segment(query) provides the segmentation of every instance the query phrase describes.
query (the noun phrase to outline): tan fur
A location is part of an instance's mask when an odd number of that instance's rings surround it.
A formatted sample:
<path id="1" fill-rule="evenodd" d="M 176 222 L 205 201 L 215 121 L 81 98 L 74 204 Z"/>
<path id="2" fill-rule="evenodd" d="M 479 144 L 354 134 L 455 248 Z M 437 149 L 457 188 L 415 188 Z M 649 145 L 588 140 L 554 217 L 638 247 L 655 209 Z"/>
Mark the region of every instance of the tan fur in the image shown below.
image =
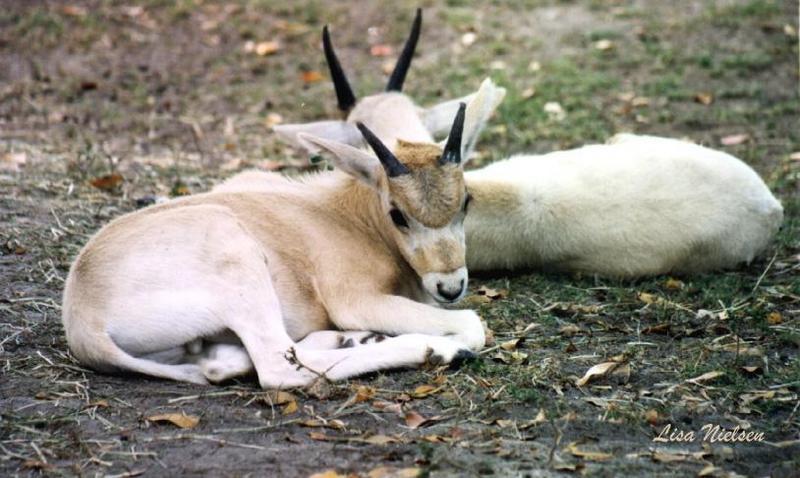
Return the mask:
<path id="1" fill-rule="evenodd" d="M 128 370 L 166 378 L 202 383 L 245 373 L 252 360 L 263 387 L 304 385 L 316 377 L 315 371 L 326 371 L 328 378 L 344 378 L 368 371 L 423 363 L 431 350 L 449 362 L 461 348 L 479 349 L 483 343 L 483 332 L 475 312 L 441 310 L 419 302 L 431 302 L 431 285 L 422 283 L 420 274 L 447 274 L 464 265 L 463 230 L 459 209 L 464 194 L 463 171 L 456 165 L 421 166 L 400 183 L 381 175 L 373 188 L 340 172 L 312 175 L 298 182 L 270 176 L 260 189 L 253 186 L 258 174 L 245 175 L 246 191 L 222 186 L 219 191 L 180 199 L 122 216 L 102 229 L 88 243 L 72 266 L 64 291 L 63 318 L 70 349 L 80 361 L 101 371 Z M 460 244 L 443 240 L 417 244 L 410 250 L 398 243 L 404 235 L 392 223 L 388 213 L 389 202 L 404 203 L 410 216 L 436 224 L 443 219 L 458 225 Z M 401 336 L 351 352 L 304 350 L 303 342 L 328 329 L 368 330 Z M 199 357 L 199 363 L 181 351 L 201 339 L 212 344 Z M 244 347 L 214 345 L 217 340 L 231 332 L 240 339 Z M 158 362 L 153 358 L 167 354 L 185 357 L 175 365 Z M 307 369 L 297 369 L 284 355 L 294 350 Z"/>

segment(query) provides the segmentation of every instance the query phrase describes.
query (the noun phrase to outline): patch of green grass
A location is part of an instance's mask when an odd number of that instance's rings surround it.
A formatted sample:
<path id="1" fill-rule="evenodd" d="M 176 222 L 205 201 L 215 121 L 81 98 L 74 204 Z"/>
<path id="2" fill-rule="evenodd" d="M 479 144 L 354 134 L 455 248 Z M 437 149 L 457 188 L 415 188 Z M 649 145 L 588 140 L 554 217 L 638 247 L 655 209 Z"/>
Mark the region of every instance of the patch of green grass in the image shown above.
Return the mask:
<path id="1" fill-rule="evenodd" d="M 780 0 L 752 0 L 743 4 L 739 4 L 720 6 L 713 4 L 709 7 L 707 15 L 714 24 L 727 26 L 741 24 L 745 19 L 750 18 L 765 19 L 780 13 L 781 9 L 780 4 Z"/>

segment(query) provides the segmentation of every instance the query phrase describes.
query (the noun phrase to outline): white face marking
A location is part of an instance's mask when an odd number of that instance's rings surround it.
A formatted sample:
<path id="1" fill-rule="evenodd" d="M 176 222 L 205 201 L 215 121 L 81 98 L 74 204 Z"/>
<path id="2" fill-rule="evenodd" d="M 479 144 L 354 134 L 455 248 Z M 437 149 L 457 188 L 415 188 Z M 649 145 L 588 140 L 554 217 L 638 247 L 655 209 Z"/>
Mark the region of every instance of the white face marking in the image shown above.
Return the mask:
<path id="1" fill-rule="evenodd" d="M 423 287 L 430 296 L 440 303 L 450 303 L 458 301 L 467 293 L 468 273 L 465 264 L 465 242 L 464 219 L 467 211 L 462 207 L 445 227 L 437 228 L 428 227 L 394 207 L 390 207 L 390 211 L 394 209 L 402 213 L 402 221 L 396 221 L 398 212 L 394 213 L 393 219 L 397 243 L 403 255 L 421 278 Z"/>

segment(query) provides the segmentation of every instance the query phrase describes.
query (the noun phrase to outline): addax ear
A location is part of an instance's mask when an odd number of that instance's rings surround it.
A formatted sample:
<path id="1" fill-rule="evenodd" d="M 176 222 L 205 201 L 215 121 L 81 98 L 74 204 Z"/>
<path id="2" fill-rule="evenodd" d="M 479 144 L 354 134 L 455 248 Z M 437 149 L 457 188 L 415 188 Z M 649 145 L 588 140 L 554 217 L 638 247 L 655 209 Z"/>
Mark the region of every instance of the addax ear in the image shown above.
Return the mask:
<path id="1" fill-rule="evenodd" d="M 339 142 L 326 139 L 302 132 L 297 134 L 297 138 L 301 146 L 313 154 L 317 154 L 321 152 L 326 152 L 330 154 L 337 168 L 358 179 L 370 186 L 377 189 L 382 171 L 382 166 L 379 160 L 374 156 L 361 149 Z"/>
<path id="2" fill-rule="evenodd" d="M 459 103 L 463 102 L 467 104 L 466 114 L 462 142 L 462 157 L 466 162 L 472 153 L 478 138 L 489 118 L 502 101 L 506 93 L 505 88 L 499 87 L 488 77 L 482 83 L 478 91 L 461 99 L 448 101 L 427 109 L 423 114 L 423 121 L 429 131 L 433 134 L 448 132 L 452 123 L 452 119 L 458 111 Z"/>
<path id="3" fill-rule="evenodd" d="M 298 136 L 303 133 L 327 140 L 354 146 L 359 146 L 363 144 L 363 140 L 361 135 L 357 128 L 352 124 L 342 121 L 323 121 L 300 124 L 275 125 L 272 130 L 285 141 L 293 146 L 307 149 L 308 143 L 301 141 Z"/>

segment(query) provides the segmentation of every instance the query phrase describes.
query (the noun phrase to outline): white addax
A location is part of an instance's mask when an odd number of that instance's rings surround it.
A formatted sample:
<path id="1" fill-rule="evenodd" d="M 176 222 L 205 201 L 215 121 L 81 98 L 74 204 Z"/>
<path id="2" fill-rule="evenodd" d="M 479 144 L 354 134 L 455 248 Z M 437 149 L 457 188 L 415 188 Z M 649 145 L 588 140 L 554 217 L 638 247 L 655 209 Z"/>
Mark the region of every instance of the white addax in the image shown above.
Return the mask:
<path id="1" fill-rule="evenodd" d="M 485 336 L 479 317 L 472 310 L 446 310 L 436 306 L 460 300 L 467 288 L 463 223 L 469 198 L 463 182 L 462 139 L 466 105 L 448 107 L 455 116 L 445 148 L 428 142 L 397 140 L 393 152 L 364 124 L 353 125 L 376 154 L 301 132 L 296 139 L 331 156 L 338 171 L 316 174 L 294 181 L 275 175 L 265 176 L 269 187 L 255 190 L 229 188 L 176 200 L 121 216 L 96 233 L 73 263 L 66 282 L 63 299 L 63 320 L 70 351 L 83 363 L 101 371 L 127 371 L 197 383 L 217 382 L 255 370 L 262 388 L 304 386 L 321 376 L 334 380 L 388 368 L 459 362 L 484 346 Z M 401 83 L 415 40 L 413 33 L 393 80 Z M 389 95 L 401 102 L 404 97 L 397 93 Z"/>
<path id="2" fill-rule="evenodd" d="M 769 243 L 782 223 L 782 207 L 760 178 L 748 165 L 728 154 L 683 141 L 657 137 L 620 134 L 605 144 L 540 155 L 519 155 L 464 174 L 468 190 L 474 198 L 465 222 L 468 267 L 473 270 L 545 269 L 620 277 L 637 277 L 667 273 L 686 274 L 733 267 L 753 260 Z M 364 145 L 354 125 L 357 121 L 369 125 L 391 149 L 399 139 L 427 142 L 444 128 L 444 118 L 451 118 L 458 101 L 468 102 L 463 155 L 467 159 L 484 125 L 506 93 L 487 78 L 477 93 L 427 110 L 419 109 L 408 97 L 392 91 L 393 77 L 387 92 L 365 97 L 358 105 L 331 46 L 326 29 L 323 35 L 326 58 L 330 67 L 340 107 L 348 119 L 279 126 L 274 130 L 292 144 L 308 147 L 296 138 L 299 132 L 308 132 L 356 146 Z M 269 173 L 247 172 L 228 180 L 220 188 L 269 188 Z M 418 11 L 415 30 L 418 36 L 420 15 Z"/>
<path id="3" fill-rule="evenodd" d="M 637 277 L 667 273 L 688 274 L 732 267 L 752 261 L 772 240 L 782 221 L 782 207 L 755 171 L 737 158 L 725 153 L 680 140 L 620 133 L 607 143 L 540 155 L 518 155 L 466 173 L 467 189 L 474 198 L 465 225 L 467 240 L 467 263 L 471 270 L 502 270 L 528 268 L 583 272 L 618 277 Z"/>

